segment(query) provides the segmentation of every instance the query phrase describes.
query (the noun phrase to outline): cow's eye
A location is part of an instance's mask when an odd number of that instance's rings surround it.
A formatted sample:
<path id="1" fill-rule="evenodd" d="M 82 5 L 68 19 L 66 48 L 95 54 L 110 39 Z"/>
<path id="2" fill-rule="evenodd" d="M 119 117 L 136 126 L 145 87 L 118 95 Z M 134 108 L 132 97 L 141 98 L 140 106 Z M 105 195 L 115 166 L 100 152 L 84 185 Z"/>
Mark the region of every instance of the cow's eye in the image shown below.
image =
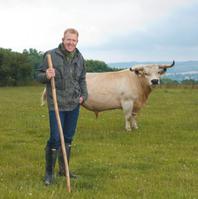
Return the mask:
<path id="1" fill-rule="evenodd" d="M 149 76 L 149 73 L 145 72 L 144 73 L 145 76 Z"/>
<path id="2" fill-rule="evenodd" d="M 160 74 L 160 75 L 164 74 L 164 71 L 159 71 L 158 74 Z"/>

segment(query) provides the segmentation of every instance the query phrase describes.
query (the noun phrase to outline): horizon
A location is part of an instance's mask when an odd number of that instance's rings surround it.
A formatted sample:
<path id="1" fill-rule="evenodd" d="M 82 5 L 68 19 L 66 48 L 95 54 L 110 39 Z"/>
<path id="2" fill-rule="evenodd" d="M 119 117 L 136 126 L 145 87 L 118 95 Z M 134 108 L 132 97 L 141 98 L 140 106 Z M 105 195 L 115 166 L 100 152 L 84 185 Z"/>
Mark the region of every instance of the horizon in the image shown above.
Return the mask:
<path id="1" fill-rule="evenodd" d="M 110 62 L 107 64 L 121 63 L 128 63 L 135 62 L 140 63 L 138 62 L 146 63 L 146 62 L 150 63 L 154 63 L 161 62 L 159 63 L 166 62 L 164 63 L 170 62 L 172 61 L 165 60 L 167 61 L 163 60 L 152 60 L 150 61 L 122 61 L 114 62 Z M 198 58 L 197 60 L 175 60 L 174 59 L 175 63 L 182 62 L 198 62 Z"/>
<path id="2" fill-rule="evenodd" d="M 173 61 L 165 60 L 149 60 L 151 61 L 145 60 L 140 61 L 142 60 L 123 61 L 118 61 L 110 62 L 106 62 L 103 60 L 97 60 L 100 61 L 104 61 L 107 65 L 110 64 L 121 64 L 126 63 L 124 64 L 131 63 L 135 63 L 133 62 L 138 63 L 168 63 L 174 61 L 175 61 L 175 64 L 179 62 L 179 63 L 182 62 L 198 62 L 198 58 L 197 60 L 171 60 Z M 29 51 L 30 49 L 34 49 L 35 50 L 39 53 L 39 52 L 44 53 L 44 52 L 34 48 L 24 49 L 21 51 L 17 51 L 10 48 L 5 48 L 0 46 L 0 48 L 10 50 L 12 51 L 10 52 L 23 53 L 24 50 L 28 50 Z M 96 60 L 98 59 L 94 59 L 92 58 L 86 59 L 86 57 L 84 57 L 86 61 L 87 60 Z"/>

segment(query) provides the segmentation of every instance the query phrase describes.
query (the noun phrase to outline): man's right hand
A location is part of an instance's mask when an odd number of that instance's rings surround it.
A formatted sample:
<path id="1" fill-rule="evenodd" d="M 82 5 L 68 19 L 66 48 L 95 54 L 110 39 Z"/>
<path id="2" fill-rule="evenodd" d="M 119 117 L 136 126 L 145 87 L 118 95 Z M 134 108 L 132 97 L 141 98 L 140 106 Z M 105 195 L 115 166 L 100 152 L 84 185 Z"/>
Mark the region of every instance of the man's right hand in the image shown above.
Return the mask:
<path id="1" fill-rule="evenodd" d="M 53 77 L 55 77 L 55 69 L 53 68 L 48 68 L 46 71 L 47 80 L 48 78 L 49 80 Z"/>

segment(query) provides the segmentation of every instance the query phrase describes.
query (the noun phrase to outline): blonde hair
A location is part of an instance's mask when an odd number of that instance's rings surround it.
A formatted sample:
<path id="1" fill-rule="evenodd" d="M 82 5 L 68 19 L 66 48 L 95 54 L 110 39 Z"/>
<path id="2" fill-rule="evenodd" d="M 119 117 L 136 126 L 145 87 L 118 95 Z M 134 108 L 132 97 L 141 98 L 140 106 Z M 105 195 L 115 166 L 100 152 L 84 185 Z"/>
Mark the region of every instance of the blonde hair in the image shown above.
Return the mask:
<path id="1" fill-rule="evenodd" d="M 64 33 L 64 37 L 68 32 L 72 34 L 76 34 L 78 38 L 79 34 L 78 31 L 76 29 L 72 28 L 69 28 L 65 30 Z"/>

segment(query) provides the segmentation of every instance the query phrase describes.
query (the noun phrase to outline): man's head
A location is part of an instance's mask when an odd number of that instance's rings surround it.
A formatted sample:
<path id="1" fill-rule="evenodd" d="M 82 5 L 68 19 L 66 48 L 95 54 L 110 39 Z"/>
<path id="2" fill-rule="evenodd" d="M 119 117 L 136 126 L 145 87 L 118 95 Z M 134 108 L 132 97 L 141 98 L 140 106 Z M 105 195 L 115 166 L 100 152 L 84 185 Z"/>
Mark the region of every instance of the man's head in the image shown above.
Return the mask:
<path id="1" fill-rule="evenodd" d="M 64 33 L 64 35 L 62 39 L 63 44 L 65 48 L 68 52 L 73 52 L 76 48 L 76 46 L 78 42 L 78 38 L 79 34 L 78 31 L 72 28 L 68 28 L 70 29 L 66 29 Z"/>

